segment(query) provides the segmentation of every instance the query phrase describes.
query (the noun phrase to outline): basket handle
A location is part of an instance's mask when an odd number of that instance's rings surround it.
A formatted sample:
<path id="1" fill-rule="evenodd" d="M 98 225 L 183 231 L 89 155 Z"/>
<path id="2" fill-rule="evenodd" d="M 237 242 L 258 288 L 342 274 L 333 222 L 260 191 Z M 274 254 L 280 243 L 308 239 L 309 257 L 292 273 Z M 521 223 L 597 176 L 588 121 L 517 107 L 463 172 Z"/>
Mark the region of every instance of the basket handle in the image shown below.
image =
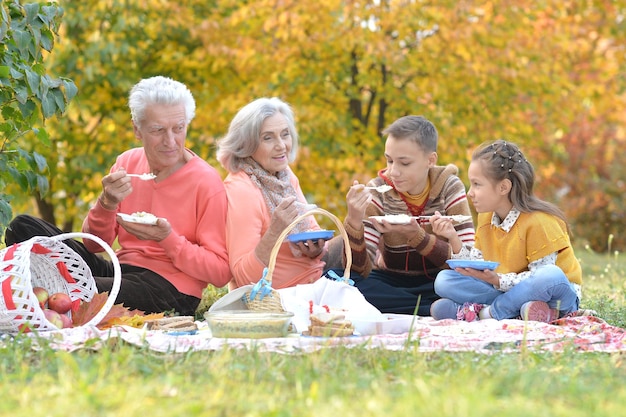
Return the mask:
<path id="1" fill-rule="evenodd" d="M 121 283 L 121 268 L 117 256 L 111 247 L 99 237 L 91 234 L 78 232 L 73 232 L 51 236 L 49 239 L 61 241 L 69 239 L 78 238 L 89 239 L 94 241 L 102 247 L 110 257 L 112 261 L 114 270 L 114 279 L 112 287 L 107 300 L 101 309 L 91 320 L 84 324 L 86 326 L 96 325 L 100 323 L 108 313 L 114 304 L 120 289 Z"/>
<path id="2" fill-rule="evenodd" d="M 348 236 L 343 225 L 335 215 L 321 208 L 314 208 L 299 216 L 288 226 L 283 231 L 279 236 L 271 252 L 267 273 L 264 279 L 271 285 L 273 272 L 275 268 L 276 260 L 278 252 L 285 238 L 294 227 L 303 219 L 312 214 L 323 214 L 330 218 L 336 225 L 344 241 L 344 246 L 346 258 L 346 266 L 344 272 L 344 278 L 349 278 L 352 261 L 352 253 L 350 247 Z"/>

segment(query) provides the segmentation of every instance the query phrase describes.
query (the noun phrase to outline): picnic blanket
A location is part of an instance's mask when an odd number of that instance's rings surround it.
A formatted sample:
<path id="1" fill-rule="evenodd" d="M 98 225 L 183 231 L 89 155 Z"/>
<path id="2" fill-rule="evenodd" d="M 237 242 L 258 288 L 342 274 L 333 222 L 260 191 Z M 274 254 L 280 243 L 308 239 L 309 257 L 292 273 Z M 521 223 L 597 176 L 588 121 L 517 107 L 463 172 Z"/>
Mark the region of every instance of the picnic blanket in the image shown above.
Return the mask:
<path id="1" fill-rule="evenodd" d="M 183 353 L 191 351 L 212 351 L 228 348 L 243 349 L 290 354 L 305 353 L 338 346 L 376 348 L 402 351 L 433 352 L 437 351 L 490 353 L 499 352 L 518 352 L 522 350 L 545 351 L 626 352 L 626 329 L 609 325 L 603 319 L 592 316 L 562 318 L 550 324 L 538 322 L 527 322 L 520 320 L 486 320 L 470 322 L 451 320 L 436 321 L 431 318 L 417 318 L 409 332 L 398 334 L 382 334 L 333 338 L 311 337 L 293 334 L 283 338 L 255 339 L 230 339 L 212 338 L 209 330 L 201 330 L 191 335 L 174 335 L 161 331 L 139 329 L 118 326 L 107 330 L 100 330 L 94 327 L 82 327 L 42 332 L 32 335 L 35 349 L 45 343 L 56 350 L 73 351 L 80 349 L 100 349 L 113 339 L 161 353 Z M 0 344 L 5 343 L 11 336 L 3 335 Z"/>

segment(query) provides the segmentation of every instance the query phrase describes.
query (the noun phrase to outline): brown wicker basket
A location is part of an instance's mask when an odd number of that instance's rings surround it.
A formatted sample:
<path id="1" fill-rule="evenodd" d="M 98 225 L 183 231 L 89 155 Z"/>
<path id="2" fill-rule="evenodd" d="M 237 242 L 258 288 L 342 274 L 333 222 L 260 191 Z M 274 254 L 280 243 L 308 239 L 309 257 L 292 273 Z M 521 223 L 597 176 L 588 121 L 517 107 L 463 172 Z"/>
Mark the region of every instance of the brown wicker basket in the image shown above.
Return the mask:
<path id="1" fill-rule="evenodd" d="M 352 254 L 350 248 L 348 236 L 343 225 L 335 215 L 321 208 L 314 208 L 299 216 L 280 234 L 275 243 L 270 255 L 270 260 L 265 277 L 264 277 L 270 286 L 272 282 L 272 276 L 275 268 L 277 255 L 284 240 L 292 229 L 302 220 L 310 215 L 317 214 L 321 214 L 330 218 L 338 228 L 340 234 L 343 239 L 346 258 L 346 263 L 344 273 L 344 277 L 349 277 L 352 263 Z M 258 296 L 251 298 L 251 291 L 247 291 L 243 296 L 243 300 L 249 310 L 257 311 L 278 312 L 284 311 L 280 298 L 280 294 L 276 290 L 272 289 L 270 293 L 266 295 L 262 298 Z"/>
<path id="2" fill-rule="evenodd" d="M 85 261 L 62 240 L 76 238 L 90 239 L 96 242 L 105 250 L 112 260 L 114 268 L 114 283 L 107 300 L 101 309 L 85 326 L 97 325 L 111 309 L 118 295 L 121 283 L 121 270 L 119 262 L 113 250 L 102 240 L 96 236 L 84 233 L 67 233 L 51 237 L 38 236 L 0 250 L 0 332 L 14 333 L 32 330 L 41 331 L 58 330 L 58 328 L 47 320 L 32 287 L 43 287 L 51 294 L 61 292 L 67 293 L 74 304 L 91 300 L 97 291 L 91 271 Z M 66 313 L 71 316 L 71 312 Z"/>

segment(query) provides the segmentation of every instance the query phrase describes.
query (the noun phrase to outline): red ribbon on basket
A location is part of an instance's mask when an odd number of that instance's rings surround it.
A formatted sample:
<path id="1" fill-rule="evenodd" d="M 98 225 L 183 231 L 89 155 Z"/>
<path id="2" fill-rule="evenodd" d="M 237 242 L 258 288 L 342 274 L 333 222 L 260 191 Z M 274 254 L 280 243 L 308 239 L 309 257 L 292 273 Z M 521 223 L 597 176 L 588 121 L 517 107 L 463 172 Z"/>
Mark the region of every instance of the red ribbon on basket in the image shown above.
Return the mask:
<path id="1" fill-rule="evenodd" d="M 52 252 L 51 250 L 39 244 L 36 243 L 32 245 L 31 252 L 35 253 L 36 254 L 47 254 Z"/>
<path id="2" fill-rule="evenodd" d="M 15 244 L 10 247 L 7 250 L 3 259 L 4 260 L 8 260 L 13 259 L 14 255 L 14 254 L 17 249 L 18 244 Z M 10 270 L 12 267 L 12 265 L 10 265 L 3 269 L 6 271 Z"/>
<path id="3" fill-rule="evenodd" d="M 3 281 L 2 284 L 2 293 L 6 307 L 10 310 L 14 310 L 17 308 L 16 307 L 13 300 L 13 293 L 11 285 L 11 283 L 13 276 L 11 276 Z"/>
<path id="4" fill-rule="evenodd" d="M 6 278 L 2 283 L 2 295 L 7 309 L 12 310 L 16 309 L 13 299 L 13 291 L 11 283 L 13 276 Z M 13 259 L 16 250 L 18 246 L 17 244 L 13 244 L 7 251 L 3 259 L 8 260 Z M 6 271 L 10 271 L 13 267 L 13 265 L 9 265 L 2 270 Z"/>
<path id="5" fill-rule="evenodd" d="M 60 261 L 56 263 L 56 266 L 59 271 L 61 275 L 65 280 L 66 282 L 71 283 L 76 283 L 75 279 L 71 276 L 67 267 L 66 264 L 61 261 Z"/>

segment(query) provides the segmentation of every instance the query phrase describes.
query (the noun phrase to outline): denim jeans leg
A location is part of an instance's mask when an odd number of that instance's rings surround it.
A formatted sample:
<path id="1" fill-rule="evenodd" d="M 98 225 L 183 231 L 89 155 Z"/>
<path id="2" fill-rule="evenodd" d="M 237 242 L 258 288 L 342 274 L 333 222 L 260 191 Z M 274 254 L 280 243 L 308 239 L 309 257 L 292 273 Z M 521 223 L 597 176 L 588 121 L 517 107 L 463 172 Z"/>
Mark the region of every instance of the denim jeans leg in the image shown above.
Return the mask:
<path id="1" fill-rule="evenodd" d="M 434 286 L 436 294 L 441 297 L 450 299 L 458 304 L 462 304 L 466 302 L 485 304 L 491 304 L 495 298 L 503 294 L 501 291 L 497 290 L 490 284 L 475 278 L 463 275 L 453 270 L 442 270 L 437 275 Z"/>
<path id="2" fill-rule="evenodd" d="M 491 307 L 491 315 L 495 318 L 500 320 L 519 316 L 521 306 L 528 301 L 542 301 L 547 303 L 551 308 L 558 309 L 561 315 L 578 310 L 579 301 L 575 289 L 561 269 L 555 265 L 546 265 L 539 268 L 532 273 L 530 277 L 517 284 L 511 289 L 495 299 Z"/>

